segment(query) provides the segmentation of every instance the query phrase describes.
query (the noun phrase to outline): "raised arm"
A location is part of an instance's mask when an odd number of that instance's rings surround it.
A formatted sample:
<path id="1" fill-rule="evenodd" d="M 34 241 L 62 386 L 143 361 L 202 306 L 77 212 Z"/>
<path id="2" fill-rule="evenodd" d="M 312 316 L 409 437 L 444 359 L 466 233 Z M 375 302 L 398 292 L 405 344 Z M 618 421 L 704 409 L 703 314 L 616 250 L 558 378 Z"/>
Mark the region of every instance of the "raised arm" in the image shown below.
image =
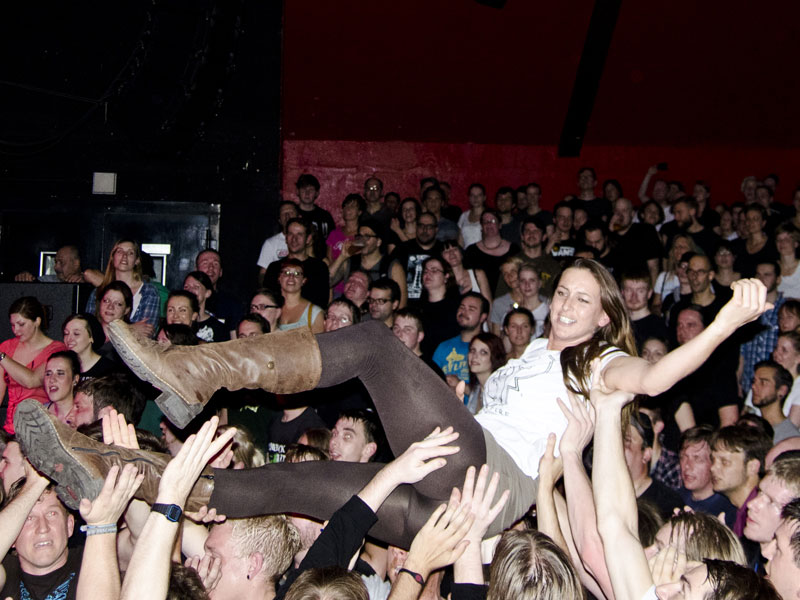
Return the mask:
<path id="1" fill-rule="evenodd" d="M 161 513 L 151 512 L 140 537 L 140 543 L 136 545 L 122 587 L 122 600 L 132 600 L 142 598 L 165 598 L 168 590 L 172 552 L 180 522 L 169 520 Z M 194 484 L 207 463 L 228 444 L 236 433 L 234 428 L 228 429 L 214 440 L 218 419 L 213 416 L 196 434 L 189 437 L 177 455 L 168 464 L 161 477 L 156 503 L 174 505 L 183 508 Z"/>
<path id="2" fill-rule="evenodd" d="M 37 473 L 26 459 L 25 464 L 26 477 L 22 488 L 13 500 L 7 504 L 0 514 L 0 556 L 5 557 L 17 538 L 24 524 L 29 513 L 49 484 L 48 480 Z M 6 576 L 4 568 L 0 564 L 0 588 L 5 584 Z"/>
<path id="3" fill-rule="evenodd" d="M 611 390 L 620 390 L 631 393 L 655 396 L 669 389 L 676 383 L 702 365 L 715 349 L 739 327 L 755 319 L 772 306 L 766 302 L 766 287 L 755 278 L 735 281 L 732 285 L 733 296 L 717 315 L 713 322 L 693 339 L 675 349 L 655 364 L 651 364 L 642 359 L 634 357 L 622 357 L 612 360 L 603 371 L 602 380 L 605 387 Z"/>
<path id="4" fill-rule="evenodd" d="M 621 408 L 634 397 L 618 390 L 606 395 L 600 390 L 596 379 L 591 396 L 596 408 L 596 420 L 593 470 L 592 477 L 598 529 L 604 546 L 604 556 L 615 598 L 619 600 L 640 600 L 653 584 L 653 580 L 644 551 L 638 538 L 638 517 L 636 499 L 632 482 L 625 462 L 621 430 Z"/>
<path id="5" fill-rule="evenodd" d="M 599 593 L 609 599 L 614 597 L 605 561 L 603 544 L 597 528 L 597 521 L 591 484 L 583 463 L 583 451 L 591 440 L 594 433 L 594 408 L 570 393 L 570 405 L 569 409 L 559 398 L 559 407 L 567 419 L 568 424 L 560 441 L 559 448 L 563 465 L 567 515 L 567 524 L 561 526 L 565 536 L 574 543 L 574 549 L 578 554 L 577 559 L 580 565 L 575 565 L 583 582 L 597 597 Z"/>
<path id="6" fill-rule="evenodd" d="M 115 466 L 110 469 L 100 494 L 93 501 L 83 498 L 80 504 L 80 512 L 86 523 L 85 529 L 87 536 L 77 585 L 76 600 L 91 600 L 98 598 L 116 600 L 120 594 L 120 568 L 118 564 L 116 546 L 118 522 L 127 505 L 144 479 L 144 475 L 138 474 L 134 464 L 127 464 L 121 472 L 119 467 Z"/>
<path id="7" fill-rule="evenodd" d="M 652 178 L 657 172 L 657 166 L 651 166 L 648 170 L 640 186 L 638 193 L 639 200 L 643 203 L 649 200 L 647 193 L 650 182 Z"/>
<path id="8" fill-rule="evenodd" d="M 25 388 L 33 389 L 43 386 L 44 372 L 46 368 L 46 361 L 35 369 L 31 369 L 18 362 L 8 354 L 0 363 L 0 366 L 8 373 L 9 377 Z"/>

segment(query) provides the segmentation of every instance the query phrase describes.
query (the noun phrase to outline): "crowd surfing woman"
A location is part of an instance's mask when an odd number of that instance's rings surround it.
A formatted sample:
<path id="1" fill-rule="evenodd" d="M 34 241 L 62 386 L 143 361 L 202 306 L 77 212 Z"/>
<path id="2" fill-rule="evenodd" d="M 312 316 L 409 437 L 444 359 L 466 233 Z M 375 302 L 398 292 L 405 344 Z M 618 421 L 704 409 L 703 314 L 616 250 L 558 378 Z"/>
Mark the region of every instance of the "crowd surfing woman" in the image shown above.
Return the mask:
<path id="1" fill-rule="evenodd" d="M 98 297 L 102 297 L 107 287 L 114 281 L 120 281 L 125 283 L 131 291 L 132 296 L 130 320 L 136 330 L 142 335 L 153 338 L 157 332 L 161 301 L 157 290 L 153 285 L 144 281 L 142 277 L 142 268 L 139 244 L 133 240 L 123 239 L 117 242 L 112 249 L 103 279 L 97 288 L 91 293 L 87 302 L 86 312 L 95 312 Z"/>
<path id="2" fill-rule="evenodd" d="M 47 326 L 47 320 L 44 309 L 41 304 L 35 297 L 27 296 L 18 299 L 11 304 L 8 313 L 14 337 L 0 344 L 0 399 L 8 392 L 8 407 L 4 428 L 9 434 L 14 434 L 13 417 L 16 407 L 23 399 L 34 398 L 43 403 L 49 402 L 43 384 L 45 368 L 48 358 L 56 352 L 67 350 L 62 342 L 55 341 L 46 336 L 43 331 Z"/>
<path id="3" fill-rule="evenodd" d="M 527 511 L 537 489 L 538 466 L 552 431 L 560 438 L 567 422 L 555 399 L 567 396 L 567 386 L 588 399 L 591 382 L 601 389 L 658 395 L 701 365 L 711 352 L 741 325 L 757 318 L 767 307 L 765 286 L 754 279 L 734 283 L 733 296 L 704 331 L 654 364 L 633 356 L 634 346 L 630 323 L 617 285 L 606 269 L 593 260 L 578 259 L 558 279 L 551 307 L 551 326 L 547 337 L 533 341 L 519 360 L 512 360 L 489 377 L 484 390 L 484 409 L 474 418 L 443 381 L 379 323 L 369 322 L 314 337 L 307 329 L 167 352 L 141 341 L 122 323 L 111 323 L 113 344 L 135 372 L 164 391 L 159 401 L 173 419 L 180 420 L 169 406 L 187 406 L 195 415 L 217 388 L 259 387 L 277 393 L 290 393 L 317 387 L 329 387 L 358 376 L 372 397 L 393 453 L 397 455 L 438 427 L 452 426 L 458 434 L 459 453 L 449 457 L 436 476 L 396 490 L 378 512 L 379 519 L 370 535 L 405 548 L 429 515 L 458 486 L 469 466 L 486 464 L 501 477 L 499 489 L 510 489 L 509 501 L 487 531 L 490 536 L 502 531 Z M 382 465 L 336 462 L 281 463 L 244 471 L 215 470 L 213 482 L 204 479 L 191 504 L 204 501 L 230 518 L 291 511 L 324 520 L 376 474 Z M 62 484 L 85 490 L 86 468 L 54 468 L 54 455 L 60 461 L 81 461 L 81 453 L 57 452 L 63 446 L 54 427 L 49 441 L 35 446 L 29 456 L 35 467 Z M 31 403 L 21 412 L 16 424 L 24 443 L 30 421 L 32 431 L 38 432 L 37 406 Z M 191 376 L 214 367 L 214 379 Z"/>

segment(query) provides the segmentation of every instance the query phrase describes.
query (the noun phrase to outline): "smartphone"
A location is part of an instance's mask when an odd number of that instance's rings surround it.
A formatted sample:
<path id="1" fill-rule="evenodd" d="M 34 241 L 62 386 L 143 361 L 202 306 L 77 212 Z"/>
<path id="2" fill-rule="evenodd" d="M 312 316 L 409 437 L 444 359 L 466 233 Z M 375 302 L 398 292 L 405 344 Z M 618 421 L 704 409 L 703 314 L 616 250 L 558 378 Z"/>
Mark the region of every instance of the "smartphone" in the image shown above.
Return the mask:
<path id="1" fill-rule="evenodd" d="M 660 171 L 667 171 L 668 169 L 668 163 L 666 162 L 661 162 L 656 165 L 657 170 Z"/>

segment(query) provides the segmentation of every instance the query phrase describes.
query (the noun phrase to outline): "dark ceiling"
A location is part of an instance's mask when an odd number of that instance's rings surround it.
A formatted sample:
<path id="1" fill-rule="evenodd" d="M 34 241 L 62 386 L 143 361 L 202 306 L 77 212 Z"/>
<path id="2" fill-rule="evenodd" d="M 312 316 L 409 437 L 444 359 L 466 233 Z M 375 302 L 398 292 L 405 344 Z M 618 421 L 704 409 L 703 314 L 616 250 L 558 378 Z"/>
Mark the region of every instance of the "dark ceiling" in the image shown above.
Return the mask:
<path id="1" fill-rule="evenodd" d="M 161 0 L 110 3 L 91 0 L 78 5 L 34 0 L 8 4 L 0 24 L 0 174 L 3 185 L 50 178 L 56 187 L 78 178 L 82 187 L 92 170 L 129 170 L 161 181 L 184 178 L 226 190 L 226 177 L 267 171 L 277 176 L 280 139 L 451 142 L 556 145 L 562 131 L 594 4 L 585 0 L 548 1 L 508 0 L 500 11 L 469 0 L 404 0 L 395 2 L 306 0 L 276 0 Z M 724 145 L 796 147 L 800 130 L 798 61 L 800 46 L 800 2 L 784 0 L 757 4 L 740 0 L 677 0 L 661 3 L 626 0 L 621 8 L 585 139 L 588 145 Z"/>
<path id="2" fill-rule="evenodd" d="M 283 126 L 286 139 L 399 140 L 557 145 L 594 3 L 575 0 L 552 2 L 509 0 L 501 11 L 468 0 L 405 0 L 397 2 L 290 0 L 285 7 Z M 644 2 L 623 1 L 585 141 L 589 144 L 679 145 L 722 144 L 797 146 L 800 130 L 798 59 L 800 55 L 800 2 L 783 0 L 761 3 L 732 0 Z"/>

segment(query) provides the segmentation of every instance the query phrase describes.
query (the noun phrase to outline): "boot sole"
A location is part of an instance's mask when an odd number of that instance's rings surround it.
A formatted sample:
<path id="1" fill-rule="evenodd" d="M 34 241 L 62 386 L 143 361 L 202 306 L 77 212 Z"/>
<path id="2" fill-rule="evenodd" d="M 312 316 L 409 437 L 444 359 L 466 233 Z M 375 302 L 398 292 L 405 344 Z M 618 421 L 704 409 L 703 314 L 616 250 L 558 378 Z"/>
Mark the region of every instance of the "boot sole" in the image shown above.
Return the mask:
<path id="1" fill-rule="evenodd" d="M 185 428 L 203 409 L 203 405 L 196 403 L 192 403 L 183 398 L 179 392 L 150 370 L 138 356 L 133 348 L 129 346 L 124 336 L 117 333 L 112 322 L 110 327 L 112 342 L 120 357 L 131 370 L 142 380 L 151 384 L 163 393 L 154 400 L 160 409 L 169 420 L 180 429 Z"/>
<path id="2" fill-rule="evenodd" d="M 16 441 L 20 444 L 24 454 L 36 469 L 57 483 L 56 492 L 61 501 L 71 509 L 78 510 L 82 498 L 93 500 L 99 495 L 105 480 L 89 472 L 62 442 L 52 422 L 41 404 L 35 400 L 21 402 L 17 407 L 15 414 Z"/>

